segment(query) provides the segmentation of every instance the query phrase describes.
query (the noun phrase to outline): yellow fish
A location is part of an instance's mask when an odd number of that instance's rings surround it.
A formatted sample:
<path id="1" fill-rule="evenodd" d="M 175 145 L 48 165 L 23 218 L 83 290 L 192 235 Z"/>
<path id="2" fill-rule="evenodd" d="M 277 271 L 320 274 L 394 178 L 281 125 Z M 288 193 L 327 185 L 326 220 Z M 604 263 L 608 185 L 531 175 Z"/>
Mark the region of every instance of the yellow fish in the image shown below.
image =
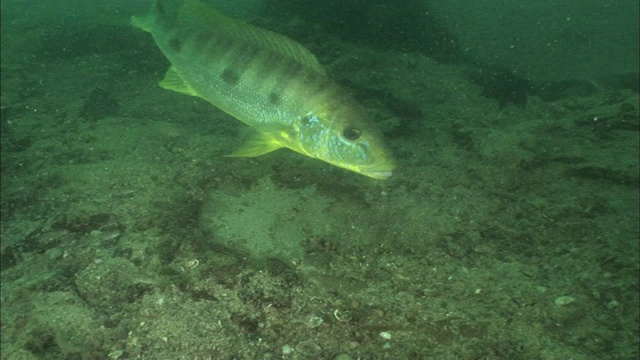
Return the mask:
<path id="1" fill-rule="evenodd" d="M 285 147 L 307 156 L 377 179 L 387 179 L 392 175 L 393 162 L 378 133 L 367 124 L 366 110 L 345 91 L 329 80 L 315 56 L 300 44 L 284 36 L 226 17 L 211 7 L 194 0 L 187 0 L 181 4 L 157 0 L 148 16 L 131 18 L 133 25 L 151 33 L 157 45 L 172 65 L 160 84 L 163 88 L 202 98 L 256 130 L 258 135 L 230 156 L 257 156 Z"/>

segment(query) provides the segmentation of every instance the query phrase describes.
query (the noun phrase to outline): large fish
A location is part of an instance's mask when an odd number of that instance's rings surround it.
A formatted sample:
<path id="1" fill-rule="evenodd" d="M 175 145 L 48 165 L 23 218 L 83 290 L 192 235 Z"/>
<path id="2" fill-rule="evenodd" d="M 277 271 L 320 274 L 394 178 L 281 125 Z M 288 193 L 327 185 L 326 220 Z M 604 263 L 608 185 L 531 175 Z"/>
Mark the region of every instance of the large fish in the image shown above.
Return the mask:
<path id="1" fill-rule="evenodd" d="M 132 17 L 132 24 L 151 33 L 157 45 L 172 65 L 160 84 L 163 88 L 202 98 L 255 129 L 258 134 L 231 156 L 257 156 L 285 147 L 300 153 L 376 179 L 386 179 L 392 174 L 393 162 L 379 135 L 367 122 L 366 110 L 346 92 L 329 80 L 316 58 L 300 44 L 284 36 L 226 17 L 211 7 L 194 0 L 187 0 L 182 4 L 157 0 L 148 16 Z"/>

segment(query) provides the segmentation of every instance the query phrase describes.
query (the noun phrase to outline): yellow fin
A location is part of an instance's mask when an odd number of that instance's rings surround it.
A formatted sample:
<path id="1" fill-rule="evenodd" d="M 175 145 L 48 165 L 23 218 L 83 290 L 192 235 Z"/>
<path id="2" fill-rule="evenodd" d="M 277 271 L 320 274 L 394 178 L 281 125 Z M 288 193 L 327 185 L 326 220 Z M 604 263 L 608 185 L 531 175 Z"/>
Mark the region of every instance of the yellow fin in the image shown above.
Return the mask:
<path id="1" fill-rule="evenodd" d="M 156 16 L 152 13 L 150 13 L 145 15 L 139 16 L 132 16 L 131 19 L 131 25 L 138 28 L 139 29 L 148 32 L 150 32 L 154 22 L 156 21 Z"/>
<path id="2" fill-rule="evenodd" d="M 259 133 L 253 138 L 247 141 L 237 150 L 228 156 L 231 157 L 254 157 L 258 156 L 263 155 L 276 150 L 283 147 L 275 138 L 267 133 Z"/>
<path id="3" fill-rule="evenodd" d="M 151 32 L 151 22 L 152 20 L 150 16 L 132 16 L 131 19 L 131 24 L 135 27 L 147 32 Z"/>
<path id="4" fill-rule="evenodd" d="M 241 22 L 227 17 L 213 8 L 204 4 L 197 0 L 186 0 L 178 14 L 178 21 L 200 29 L 208 31 L 247 43 L 264 49 L 268 49 L 303 66 L 310 68 L 321 74 L 325 74 L 324 70 L 313 54 L 302 45 L 282 35 Z"/>
<path id="5" fill-rule="evenodd" d="M 195 96 L 199 95 L 187 84 L 186 84 L 175 70 L 174 67 L 170 67 L 166 74 L 164 78 L 160 83 L 160 86 L 165 89 L 175 91 L 186 95 Z"/>

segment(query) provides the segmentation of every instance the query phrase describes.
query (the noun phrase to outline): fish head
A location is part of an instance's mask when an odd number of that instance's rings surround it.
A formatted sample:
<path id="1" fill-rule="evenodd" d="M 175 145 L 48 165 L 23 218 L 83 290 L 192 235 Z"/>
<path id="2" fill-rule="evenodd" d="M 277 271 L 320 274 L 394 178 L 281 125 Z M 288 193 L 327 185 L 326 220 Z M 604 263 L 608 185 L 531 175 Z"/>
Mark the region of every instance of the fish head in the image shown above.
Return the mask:
<path id="1" fill-rule="evenodd" d="M 372 178 L 384 180 L 391 176 L 394 166 L 390 153 L 383 143 L 382 136 L 365 121 L 366 112 L 356 107 L 349 107 L 336 113 L 309 112 L 299 119 L 297 135 L 297 144 L 305 155 L 319 159 L 331 164 Z"/>

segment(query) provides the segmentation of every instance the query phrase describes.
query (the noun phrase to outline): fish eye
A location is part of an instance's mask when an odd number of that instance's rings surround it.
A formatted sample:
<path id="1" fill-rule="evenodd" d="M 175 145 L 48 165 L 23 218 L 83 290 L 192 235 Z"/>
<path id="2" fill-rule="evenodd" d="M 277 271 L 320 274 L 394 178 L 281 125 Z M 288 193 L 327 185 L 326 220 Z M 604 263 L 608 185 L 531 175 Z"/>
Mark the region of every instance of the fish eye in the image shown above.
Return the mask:
<path id="1" fill-rule="evenodd" d="M 360 138 L 361 134 L 360 130 L 355 128 L 345 128 L 347 129 L 343 130 L 343 136 L 348 140 L 354 141 Z"/>

